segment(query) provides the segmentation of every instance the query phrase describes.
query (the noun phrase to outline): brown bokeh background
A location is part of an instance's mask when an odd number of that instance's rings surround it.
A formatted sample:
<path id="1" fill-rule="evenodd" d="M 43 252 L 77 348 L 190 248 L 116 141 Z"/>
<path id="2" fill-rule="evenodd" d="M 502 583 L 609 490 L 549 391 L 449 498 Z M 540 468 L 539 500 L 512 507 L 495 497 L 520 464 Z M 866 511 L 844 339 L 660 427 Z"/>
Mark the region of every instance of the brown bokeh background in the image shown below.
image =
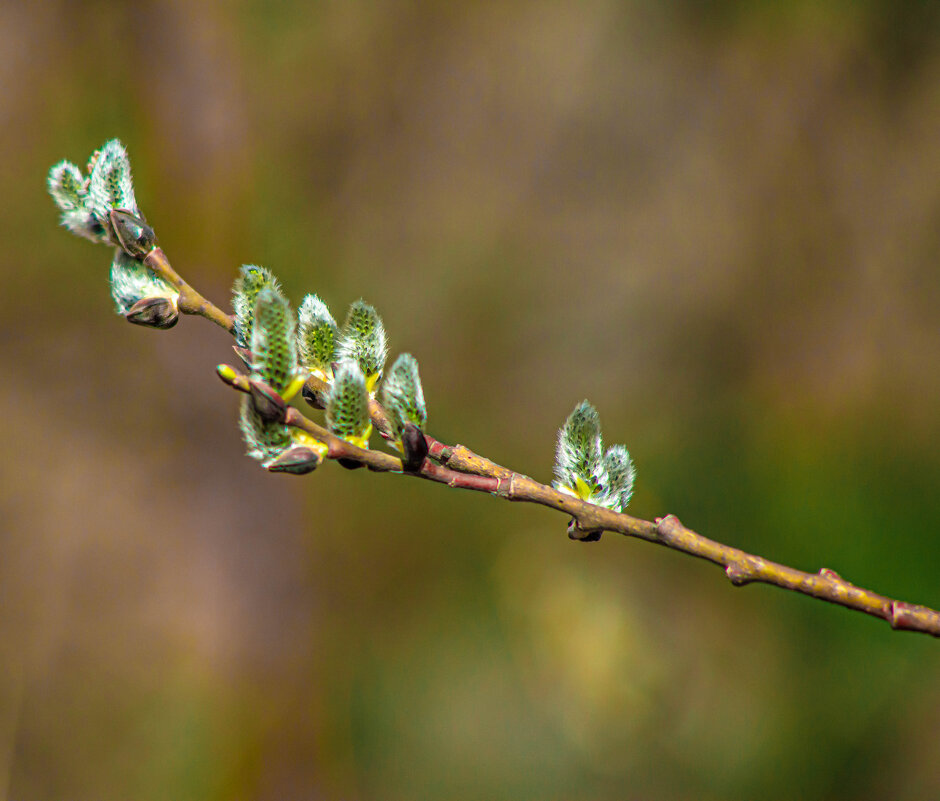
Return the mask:
<path id="1" fill-rule="evenodd" d="M 854 613 L 762 586 L 734 590 L 717 569 L 643 543 L 607 535 L 597 546 L 568 542 L 560 515 L 417 482 L 326 467 L 306 479 L 268 475 L 246 457 L 234 422 L 237 399 L 212 374 L 232 354 L 225 333 L 191 317 L 168 333 L 130 327 L 113 314 L 107 289 L 108 252 L 58 229 L 44 174 L 62 157 L 83 164 L 91 150 L 115 135 L 130 148 L 139 202 L 179 271 L 223 305 L 241 262 L 271 266 L 294 301 L 315 290 L 339 316 L 361 295 L 382 311 L 393 348 L 419 357 L 433 433 L 548 481 L 556 427 L 583 396 L 599 407 L 607 441 L 627 443 L 640 470 L 632 512 L 648 518 L 672 511 L 702 533 L 809 571 L 825 566 L 885 594 L 940 607 L 940 135 L 940 5 L 934 2 L 480 2 L 167 2 L 7 2 L 0 7 L 0 141 L 4 157 L 0 515 L 0 799 L 698 799 L 933 799 L 940 796 L 940 645 Z"/>

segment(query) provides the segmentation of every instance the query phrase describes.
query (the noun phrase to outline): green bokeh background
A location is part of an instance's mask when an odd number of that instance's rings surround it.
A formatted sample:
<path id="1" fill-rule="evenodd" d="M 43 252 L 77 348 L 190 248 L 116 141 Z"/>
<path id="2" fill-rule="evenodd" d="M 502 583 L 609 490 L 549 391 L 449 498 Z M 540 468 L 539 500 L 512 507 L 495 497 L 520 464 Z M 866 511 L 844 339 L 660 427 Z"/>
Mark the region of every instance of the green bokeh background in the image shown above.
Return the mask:
<path id="1" fill-rule="evenodd" d="M 600 409 L 607 441 L 627 443 L 640 470 L 633 512 L 647 518 L 673 511 L 698 532 L 810 571 L 825 566 L 885 594 L 940 607 L 940 46 L 938 2 L 328 2 L 10 2 L 0 8 L 3 275 L 0 366 L 0 800 L 117 799 L 935 799 L 940 797 L 940 643 L 849 611 L 766 587 L 732 588 L 717 569 L 638 541 L 606 535 L 596 546 L 568 542 L 560 515 L 426 484 L 326 467 L 306 479 L 269 475 L 245 457 L 235 424 L 237 400 L 212 374 L 215 364 L 233 359 L 225 333 L 191 317 L 168 333 L 130 327 L 113 314 L 107 288 L 108 253 L 58 229 L 44 174 L 61 157 L 79 162 L 114 135 L 129 146 L 140 204 L 178 270 L 221 304 L 241 262 L 271 266 L 294 301 L 315 290 L 341 315 L 361 295 L 383 312 L 393 348 L 420 360 L 433 433 L 548 481 L 556 427 L 584 396 Z"/>

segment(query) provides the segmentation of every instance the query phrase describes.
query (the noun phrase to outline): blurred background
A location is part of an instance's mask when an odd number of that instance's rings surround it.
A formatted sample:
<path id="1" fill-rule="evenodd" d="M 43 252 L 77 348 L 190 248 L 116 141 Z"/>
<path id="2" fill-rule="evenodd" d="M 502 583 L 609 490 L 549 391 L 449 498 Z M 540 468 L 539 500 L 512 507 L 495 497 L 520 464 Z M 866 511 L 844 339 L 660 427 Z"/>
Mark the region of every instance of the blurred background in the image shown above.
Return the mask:
<path id="1" fill-rule="evenodd" d="M 940 607 L 940 548 L 940 4 L 932 1 L 642 2 L 100 2 L 4 3 L 0 9 L 0 131 L 4 258 L 0 326 L 0 798 L 33 801 L 112 799 L 935 799 L 940 797 L 940 643 L 849 611 L 761 585 L 734 590 L 716 567 L 609 533 L 595 546 L 569 542 L 562 515 L 418 482 L 325 467 L 306 479 L 269 475 L 242 453 L 234 396 L 212 373 L 233 358 L 225 332 L 191 317 L 167 333 L 129 326 L 113 313 L 107 286 L 110 252 L 67 234 L 44 187 L 48 167 L 65 157 L 79 164 L 112 136 L 129 146 L 139 203 L 179 272 L 223 307 L 241 262 L 272 267 L 295 303 L 314 290 L 342 317 L 360 295 L 383 313 L 393 349 L 419 357 L 433 433 L 548 482 L 557 427 L 582 397 L 598 406 L 607 442 L 627 444 L 640 471 L 632 512 L 648 519 L 671 511 L 700 533 L 812 572 L 824 566 L 886 595 Z"/>

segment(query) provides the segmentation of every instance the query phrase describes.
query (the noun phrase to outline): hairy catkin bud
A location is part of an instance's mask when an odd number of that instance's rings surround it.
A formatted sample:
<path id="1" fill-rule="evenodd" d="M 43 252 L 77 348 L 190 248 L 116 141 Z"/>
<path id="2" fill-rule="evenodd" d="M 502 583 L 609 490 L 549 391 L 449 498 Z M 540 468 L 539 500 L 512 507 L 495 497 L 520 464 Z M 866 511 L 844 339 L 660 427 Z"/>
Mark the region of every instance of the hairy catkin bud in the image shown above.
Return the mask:
<path id="1" fill-rule="evenodd" d="M 129 161 L 126 150 L 119 140 L 115 139 L 107 142 L 100 150 L 91 170 L 88 187 L 88 196 L 92 211 L 98 219 L 104 224 L 111 209 L 123 209 L 139 215 L 132 181 Z"/>
<path id="2" fill-rule="evenodd" d="M 295 332 L 295 320 L 286 298 L 273 286 L 265 286 L 257 295 L 253 316 L 251 347 L 253 362 L 253 373 L 278 393 L 284 394 L 292 385 L 298 372 Z"/>
<path id="3" fill-rule="evenodd" d="M 111 223 L 110 212 L 116 209 L 124 210 L 140 217 L 135 197 L 129 161 L 125 147 L 115 138 L 109 141 L 94 154 L 89 164 L 89 177 L 86 179 L 79 168 L 71 162 L 62 161 L 51 169 L 48 179 L 48 190 L 62 212 L 61 222 L 72 232 L 94 242 L 120 245 Z"/>
<path id="4" fill-rule="evenodd" d="M 337 325 L 325 303 L 316 294 L 308 294 L 303 300 L 298 313 L 298 341 L 299 355 L 302 366 L 325 381 L 332 381 L 332 365 L 336 359 L 336 347 L 338 334 Z"/>
<path id="5" fill-rule="evenodd" d="M 599 503 L 604 506 L 618 512 L 623 511 L 628 505 L 631 500 L 636 473 L 634 465 L 626 448 L 621 445 L 614 445 L 607 450 L 604 456 L 605 479 Z"/>
<path id="6" fill-rule="evenodd" d="M 368 448 L 368 439 L 372 429 L 368 406 L 369 400 L 365 379 L 358 364 L 352 361 L 341 362 L 334 374 L 334 379 L 327 402 L 326 417 L 328 427 L 331 432 L 353 444 L 363 448 Z"/>
<path id="7" fill-rule="evenodd" d="M 55 165 L 50 171 L 48 178 L 48 189 L 55 203 L 62 211 L 66 212 L 84 208 L 87 192 L 84 176 L 76 165 L 68 161 L 62 161 Z"/>
<path id="8" fill-rule="evenodd" d="M 382 384 L 382 403 L 388 413 L 397 438 L 400 442 L 406 424 L 410 423 L 422 431 L 425 427 L 427 420 L 426 408 L 423 390 L 419 374 L 417 361 L 411 354 L 403 353 L 397 358 Z"/>
<path id="9" fill-rule="evenodd" d="M 51 168 L 48 179 L 48 190 L 61 211 L 61 223 L 73 233 L 96 243 L 108 242 L 107 231 L 103 223 L 97 219 L 91 210 L 87 189 L 87 181 L 77 166 L 67 161 L 63 161 Z"/>
<path id="10" fill-rule="evenodd" d="M 602 446 L 599 417 L 595 408 L 585 400 L 576 407 L 566 420 L 558 435 L 555 466 L 556 481 L 553 483 L 556 488 L 585 500 L 591 500 L 602 484 L 604 468 L 602 454 Z"/>
<path id="11" fill-rule="evenodd" d="M 337 348 L 336 357 L 339 362 L 350 360 L 356 362 L 365 378 L 367 389 L 371 394 L 382 374 L 388 351 L 385 329 L 381 319 L 374 308 L 360 299 L 350 307 Z"/>
<path id="12" fill-rule="evenodd" d="M 258 413 L 250 397 L 246 395 L 241 400 L 239 419 L 239 426 L 248 450 L 248 455 L 264 463 L 276 458 L 292 444 L 290 432 L 287 426 L 281 423 L 266 422 Z"/>
<path id="13" fill-rule="evenodd" d="M 243 265 L 233 287 L 233 299 L 232 303 L 235 316 L 235 324 L 234 333 L 238 346 L 245 348 L 250 347 L 253 325 L 255 304 L 262 289 L 269 287 L 275 291 L 280 292 L 278 281 L 270 270 L 256 265 Z"/>
<path id="14" fill-rule="evenodd" d="M 160 328 L 168 328 L 175 324 L 170 308 L 151 308 L 151 312 L 158 315 L 149 322 L 147 320 L 148 315 L 138 303 L 147 299 L 162 298 L 176 311 L 179 294 L 175 288 L 143 264 L 130 257 L 121 249 L 115 249 L 110 276 L 111 291 L 118 313 L 125 316 L 134 315 L 130 322 Z M 157 320 L 162 324 L 152 324 Z"/>

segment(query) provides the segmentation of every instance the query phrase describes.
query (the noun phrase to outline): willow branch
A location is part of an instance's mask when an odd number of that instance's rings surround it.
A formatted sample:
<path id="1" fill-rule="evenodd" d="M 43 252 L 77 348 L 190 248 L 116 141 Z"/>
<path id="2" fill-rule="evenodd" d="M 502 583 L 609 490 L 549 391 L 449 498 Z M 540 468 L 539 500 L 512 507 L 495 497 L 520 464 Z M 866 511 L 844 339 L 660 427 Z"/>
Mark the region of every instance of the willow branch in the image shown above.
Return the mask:
<path id="1" fill-rule="evenodd" d="M 179 291 L 178 308 L 181 313 L 202 316 L 223 328 L 230 333 L 234 333 L 234 318 L 218 308 L 181 278 L 171 265 L 161 247 L 155 247 L 142 260 L 153 272 L 174 286 Z"/>
<path id="2" fill-rule="evenodd" d="M 304 431 L 329 447 L 325 458 L 359 463 L 375 472 L 401 473 L 447 485 L 454 488 L 462 488 L 494 494 L 500 494 L 500 479 L 459 472 L 426 460 L 418 471 L 406 471 L 400 459 L 385 452 L 361 448 L 335 435 L 326 428 L 309 419 L 296 408 L 285 405 L 281 422 Z M 224 383 L 241 392 L 251 395 L 251 383 L 245 375 L 235 374 L 234 368 L 229 368 L 230 372 L 220 376 Z M 269 393 L 274 392 L 268 388 Z"/>
<path id="3" fill-rule="evenodd" d="M 823 600 L 882 619 L 894 629 L 921 632 L 940 638 L 940 611 L 889 598 L 850 583 L 828 567 L 811 574 L 709 539 L 686 527 L 672 514 L 651 522 L 588 503 L 500 465 L 459 444 L 451 447 L 427 435 L 428 457 L 418 471 L 404 471 L 401 460 L 388 453 L 358 448 L 303 415 L 296 407 L 285 407 L 283 423 L 303 430 L 328 445 L 327 458 L 359 463 L 374 471 L 415 477 L 454 487 L 487 493 L 511 501 L 537 504 L 563 512 L 571 518 L 568 529 L 569 538 L 595 542 L 604 531 L 645 540 L 719 565 L 735 587 L 760 582 Z M 162 250 L 156 247 L 144 260 L 149 267 L 180 290 L 180 311 L 205 317 L 232 333 L 234 319 L 194 290 L 174 271 Z M 369 411 L 375 428 L 387 439 L 391 439 L 391 427 L 383 406 L 373 399 Z M 314 406 L 323 399 L 330 386 L 315 376 L 306 381 L 305 395 Z M 230 380 L 223 377 L 235 390 L 250 392 L 248 378 L 239 375 Z"/>

